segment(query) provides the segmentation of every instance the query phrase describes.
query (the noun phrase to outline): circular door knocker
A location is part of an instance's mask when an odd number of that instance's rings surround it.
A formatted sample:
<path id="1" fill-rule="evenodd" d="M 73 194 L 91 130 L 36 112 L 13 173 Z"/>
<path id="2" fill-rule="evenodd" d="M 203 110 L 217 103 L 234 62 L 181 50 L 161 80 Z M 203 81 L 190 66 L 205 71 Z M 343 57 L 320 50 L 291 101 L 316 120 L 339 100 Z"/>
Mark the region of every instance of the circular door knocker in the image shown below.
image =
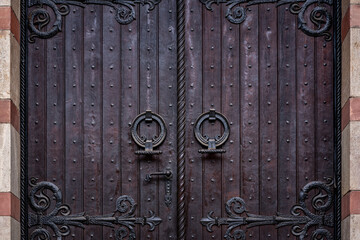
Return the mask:
<path id="1" fill-rule="evenodd" d="M 165 123 L 161 116 L 157 114 L 151 112 L 151 110 L 147 110 L 147 111 L 137 116 L 133 121 L 131 131 L 132 137 L 136 144 L 141 147 L 145 149 L 144 150 L 140 150 L 135 152 L 135 154 L 140 155 L 157 155 L 162 153 L 162 151 L 158 150 L 154 150 L 154 147 L 155 148 L 162 144 L 166 137 L 166 132 L 167 132 L 166 128 Z M 139 137 L 138 130 L 139 126 L 141 122 L 142 122 L 145 121 L 146 123 L 150 123 L 154 121 L 160 126 L 160 132 L 159 136 L 153 136 L 153 138 L 152 139 L 148 139 L 144 136 Z"/>
<path id="2" fill-rule="evenodd" d="M 226 151 L 227 150 L 221 149 L 217 149 L 220 147 L 226 142 L 229 136 L 230 132 L 230 128 L 227 120 L 225 116 L 220 113 L 216 112 L 215 109 L 210 109 L 210 111 L 201 115 L 200 115 L 195 124 L 194 133 L 195 133 L 195 137 L 202 146 L 207 147 L 207 149 L 201 149 L 200 148 L 199 153 L 225 153 Z M 223 132 L 222 136 L 209 137 L 206 135 L 202 135 L 201 132 L 201 126 L 205 120 L 209 120 L 210 122 L 214 122 L 218 119 L 222 124 L 224 128 L 224 132 Z"/>

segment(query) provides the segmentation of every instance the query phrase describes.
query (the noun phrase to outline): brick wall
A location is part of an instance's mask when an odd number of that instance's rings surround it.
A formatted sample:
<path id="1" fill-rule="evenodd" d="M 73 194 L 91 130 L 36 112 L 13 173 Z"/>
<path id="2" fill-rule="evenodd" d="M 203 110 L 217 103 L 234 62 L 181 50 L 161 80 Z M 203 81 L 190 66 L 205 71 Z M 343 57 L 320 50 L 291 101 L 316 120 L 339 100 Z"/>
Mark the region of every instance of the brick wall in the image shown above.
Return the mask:
<path id="1" fill-rule="evenodd" d="M 16 240 L 20 239 L 20 225 L 19 221 L 20 217 L 20 158 L 19 113 L 20 91 L 19 83 L 20 83 L 19 69 L 20 59 L 20 47 L 19 43 L 20 37 L 20 27 L 19 23 L 20 11 L 20 0 L 0 0 L 0 95 L 0 240 Z"/>

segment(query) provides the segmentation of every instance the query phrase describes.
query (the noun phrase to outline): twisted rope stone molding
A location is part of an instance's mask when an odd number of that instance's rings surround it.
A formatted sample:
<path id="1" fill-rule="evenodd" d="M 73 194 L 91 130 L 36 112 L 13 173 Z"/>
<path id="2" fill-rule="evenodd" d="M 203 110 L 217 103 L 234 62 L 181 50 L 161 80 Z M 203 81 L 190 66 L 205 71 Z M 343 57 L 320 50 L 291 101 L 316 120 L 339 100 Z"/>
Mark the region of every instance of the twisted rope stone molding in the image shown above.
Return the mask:
<path id="1" fill-rule="evenodd" d="M 224 239 L 229 240 L 233 239 L 240 240 L 246 240 L 246 229 L 254 227 L 266 225 L 274 225 L 278 228 L 287 226 L 291 226 L 291 233 L 295 236 L 302 240 L 311 235 L 311 240 L 321 239 L 334 240 L 332 233 L 329 229 L 334 228 L 334 217 L 333 213 L 334 201 L 334 183 L 332 179 L 328 178 L 326 182 L 316 181 L 306 184 L 300 192 L 299 197 L 299 204 L 292 207 L 290 215 L 282 215 L 278 214 L 273 216 L 268 216 L 252 214 L 247 212 L 245 201 L 239 197 L 232 197 L 225 205 L 225 210 L 228 218 L 213 217 L 213 211 L 208 213 L 207 217 L 201 219 L 202 225 L 206 226 L 207 231 L 212 232 L 212 228 L 215 226 L 221 227 L 223 225 L 227 226 Z M 246 228 L 240 228 L 243 226 Z"/>
<path id="2" fill-rule="evenodd" d="M 221 4 L 226 4 L 227 8 L 225 17 L 231 22 L 235 24 L 239 24 L 243 23 L 246 19 L 246 13 L 249 9 L 248 10 L 248 6 L 268 3 L 277 3 L 276 7 L 287 4 L 291 4 L 290 5 L 289 9 L 292 14 L 298 15 L 298 28 L 306 34 L 310 36 L 317 37 L 324 36 L 326 41 L 332 41 L 332 35 L 329 31 L 332 25 L 332 16 L 329 10 L 333 4 L 333 0 L 200 0 L 200 2 L 204 4 L 208 10 L 213 11 L 212 6 L 214 4 L 220 5 Z M 306 17 L 309 17 L 311 22 L 314 26 L 314 28 L 310 27 L 309 21 L 305 21 Z M 306 15 L 307 11 L 309 11 L 309 15 Z"/>
<path id="3" fill-rule="evenodd" d="M 71 210 L 69 206 L 63 203 L 61 190 L 54 184 L 50 182 L 40 182 L 31 184 L 33 187 L 29 194 L 29 205 L 34 212 L 30 212 L 28 218 L 28 224 L 29 228 L 36 227 L 32 232 L 30 236 L 30 240 L 35 240 L 39 239 L 48 240 L 52 239 L 49 230 L 50 228 L 57 240 L 60 240 L 71 233 L 70 226 L 83 228 L 87 225 L 97 225 L 114 228 L 115 226 L 119 226 L 115 231 L 115 240 L 121 240 L 125 239 L 132 240 L 136 239 L 136 235 L 134 229 L 135 225 L 149 225 L 149 231 L 155 230 L 155 227 L 161 223 L 162 219 L 158 217 L 151 211 L 149 211 L 149 216 L 141 217 L 135 217 L 136 205 L 134 199 L 129 196 L 125 195 L 119 197 L 116 202 L 115 211 L 109 214 L 98 216 L 90 216 L 85 213 L 71 214 Z"/>

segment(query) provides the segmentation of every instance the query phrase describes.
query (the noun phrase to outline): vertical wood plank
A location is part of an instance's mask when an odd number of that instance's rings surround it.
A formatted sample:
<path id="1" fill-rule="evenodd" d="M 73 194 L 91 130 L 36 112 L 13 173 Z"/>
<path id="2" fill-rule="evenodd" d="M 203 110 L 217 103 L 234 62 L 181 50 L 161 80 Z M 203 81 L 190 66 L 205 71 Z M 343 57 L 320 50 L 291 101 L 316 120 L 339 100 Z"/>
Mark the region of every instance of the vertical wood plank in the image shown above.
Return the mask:
<path id="1" fill-rule="evenodd" d="M 120 171 L 121 165 L 119 148 L 121 150 L 120 140 L 121 130 L 120 132 L 121 112 L 121 93 L 122 88 L 120 76 L 122 63 L 120 59 L 121 46 L 120 43 L 120 26 L 114 17 L 116 10 L 110 7 L 103 7 L 103 29 L 102 50 L 103 54 L 102 61 L 102 79 L 103 83 L 102 94 L 103 101 L 102 108 L 102 146 L 102 172 L 103 183 L 102 192 L 103 197 L 102 206 L 102 210 L 104 214 L 108 214 L 114 212 L 116 208 L 116 201 L 121 193 L 121 185 L 120 180 L 122 176 Z M 108 239 L 115 238 L 114 229 L 108 228 L 103 228 L 103 239 Z"/>
<path id="2" fill-rule="evenodd" d="M 121 142 L 120 154 L 121 168 L 121 195 L 127 195 L 133 198 L 136 203 L 140 203 L 140 183 L 139 160 L 135 154 L 137 147 L 132 139 L 130 130 L 133 119 L 137 116 L 138 112 L 139 86 L 139 50 L 139 23 L 135 21 L 128 25 L 122 26 L 120 36 L 121 36 L 120 45 L 121 46 L 113 47 L 113 51 L 116 53 L 120 52 L 121 69 L 120 73 L 121 81 L 121 120 L 120 124 L 121 128 L 121 134 L 120 138 Z M 140 236 L 140 228 L 136 225 L 136 236 Z M 136 216 L 140 216 L 140 210 L 141 206 L 137 207 Z M 139 16 L 139 10 L 136 6 L 136 15 Z"/>
<path id="3" fill-rule="evenodd" d="M 65 127 L 65 146 L 64 151 L 66 152 L 65 167 L 65 174 L 66 192 L 64 200 L 70 206 L 73 213 L 78 213 L 83 212 L 83 163 L 83 154 L 84 150 L 83 135 L 83 87 L 83 37 L 83 10 L 79 7 L 71 7 L 70 14 L 67 16 L 65 26 L 65 35 L 66 37 L 64 46 L 65 54 Z M 83 230 L 78 228 L 72 227 L 70 239 L 83 239 Z"/>
<path id="4" fill-rule="evenodd" d="M 316 105 L 316 129 L 316 176 L 318 180 L 324 180 L 324 178 L 333 177 L 333 140 L 334 142 L 333 133 L 333 113 L 333 61 L 332 63 L 333 56 L 332 52 L 333 46 L 332 42 L 327 42 L 322 38 L 315 39 L 315 48 L 316 54 L 315 65 L 316 99 L 315 97 Z"/>
<path id="5" fill-rule="evenodd" d="M 296 71 L 297 67 L 296 58 L 296 35 L 298 31 L 296 21 L 296 16 L 290 14 L 286 10 L 288 6 L 280 6 L 278 9 L 278 82 L 278 167 L 278 192 L 281 193 L 278 197 L 278 211 L 283 214 L 287 214 L 291 208 L 297 201 L 297 184 L 296 173 L 297 161 L 296 154 L 297 150 L 296 115 L 297 108 L 296 99 Z M 291 233 L 289 228 L 283 228 L 278 230 L 278 239 Z"/>
<path id="6" fill-rule="evenodd" d="M 203 198 L 202 176 L 203 162 L 198 152 L 201 147 L 196 141 L 194 137 L 194 126 L 195 122 L 202 110 L 203 101 L 202 97 L 202 91 L 203 85 L 202 80 L 203 76 L 202 69 L 202 56 L 203 52 L 202 45 L 203 40 L 202 33 L 203 29 L 202 12 L 202 5 L 197 1 L 187 0 L 185 4 L 186 24 L 186 29 L 189 30 L 185 32 L 186 44 L 186 68 L 187 80 L 186 91 L 187 103 L 186 114 L 188 119 L 186 133 L 186 168 L 186 187 L 185 187 L 187 198 L 187 220 L 186 224 L 187 234 L 186 239 L 203 239 L 203 228 L 200 227 L 199 223 L 201 218 L 207 214 L 202 210 Z"/>
<path id="7" fill-rule="evenodd" d="M 64 180 L 64 172 L 65 152 L 63 151 L 64 147 L 64 68 L 64 61 L 63 34 L 59 34 L 48 40 L 47 43 L 47 88 L 46 92 L 47 99 L 46 103 L 47 107 L 46 113 L 47 125 L 47 142 L 46 146 L 47 152 L 46 159 L 47 157 L 47 178 L 61 189 L 65 189 Z"/>
<path id="8" fill-rule="evenodd" d="M 159 56 L 158 70 L 159 78 L 159 83 L 158 87 L 159 95 L 159 113 L 163 118 L 165 122 L 167 130 L 167 136 L 165 142 L 159 147 L 163 152 L 160 157 L 158 170 L 163 171 L 169 169 L 173 172 L 171 189 L 172 199 L 171 205 L 167 206 L 164 199 L 166 194 L 165 189 L 166 179 L 160 178 L 158 189 L 159 212 L 159 216 L 163 219 L 163 223 L 159 225 L 159 239 L 176 239 L 176 210 L 177 203 L 176 198 L 177 194 L 176 190 L 177 186 L 176 182 L 177 162 L 176 163 L 177 155 L 176 149 L 177 143 L 177 131 L 176 127 L 177 111 L 177 77 L 176 73 L 177 59 L 177 50 L 176 46 L 177 42 L 176 23 L 176 1 L 162 1 L 159 6 L 159 30 L 158 34 Z"/>
<path id="9" fill-rule="evenodd" d="M 222 43 L 221 39 L 222 27 L 221 22 L 222 14 L 221 7 L 214 6 L 213 11 L 203 11 L 203 54 L 202 58 L 203 68 L 203 84 L 202 93 L 203 101 L 202 112 L 207 112 L 212 108 L 219 112 L 223 112 L 221 101 L 222 98 L 221 93 L 221 77 L 222 67 L 221 58 L 222 54 L 221 43 Z M 206 213 L 213 211 L 216 216 L 221 215 L 222 209 L 222 154 L 198 154 L 197 159 L 203 161 L 203 212 Z M 202 127 L 203 134 L 207 135 L 211 138 L 221 134 L 221 127 L 218 121 L 214 124 L 209 124 L 207 120 Z M 222 233 L 220 228 L 216 228 L 213 233 L 205 232 L 203 234 L 203 239 L 218 239 L 222 238 Z M 203 147 L 198 144 L 199 148 L 203 148 Z"/>
<path id="10" fill-rule="evenodd" d="M 245 201 L 247 205 L 247 210 L 255 214 L 259 213 L 259 205 L 260 201 L 259 196 L 259 166 L 260 162 L 259 143 L 259 97 L 258 99 L 259 92 L 258 53 L 259 55 L 258 40 L 258 6 L 250 6 L 248 12 L 247 17 L 240 27 L 240 38 L 239 42 L 240 50 L 240 64 L 241 68 L 240 77 L 241 88 L 240 92 L 241 118 L 241 124 L 242 164 L 241 168 L 242 176 L 242 183 L 241 196 Z M 246 238 L 259 239 L 259 227 L 248 229 Z"/>
<path id="11" fill-rule="evenodd" d="M 297 69 L 297 137 L 297 165 L 298 173 L 297 178 L 298 182 L 297 191 L 298 191 L 309 182 L 315 180 L 314 172 L 315 164 L 315 98 L 315 85 L 314 68 L 315 70 L 314 62 L 314 38 L 308 36 L 300 32 L 297 32 L 297 63 L 296 61 Z"/>
<path id="12" fill-rule="evenodd" d="M 327 42 L 322 38 L 317 38 L 315 41 L 315 49 L 316 53 L 315 64 L 315 109 L 316 130 L 315 134 L 316 138 L 315 173 L 316 179 L 320 181 L 326 181 L 334 176 L 333 170 L 334 142 L 334 119 L 333 80 L 333 42 Z M 335 229 L 328 229 L 333 233 Z M 335 207 L 331 210 L 334 211 Z"/>
<path id="13" fill-rule="evenodd" d="M 240 99 L 240 93 L 241 83 L 239 79 L 240 75 L 240 45 L 238 44 L 240 35 L 240 28 L 239 26 L 229 22 L 226 18 L 222 17 L 221 19 L 222 29 L 222 46 L 222 77 L 221 87 L 222 89 L 221 99 L 222 105 L 222 112 L 227 118 L 230 125 L 230 135 L 228 140 L 222 148 L 226 150 L 226 154 L 223 154 L 222 161 L 222 204 L 221 208 L 222 212 L 222 216 L 226 216 L 226 212 L 224 206 L 229 199 L 240 196 L 241 182 L 242 173 L 240 171 L 241 164 L 240 135 L 241 128 L 240 123 L 241 108 Z M 222 13 L 226 12 L 226 6 L 222 6 Z M 222 238 L 225 233 L 225 229 L 222 230 Z"/>
<path id="14" fill-rule="evenodd" d="M 46 108 L 46 92 L 47 86 L 46 75 L 47 71 L 46 70 L 47 66 L 45 61 L 46 57 L 46 41 L 40 40 L 29 46 L 28 53 L 31 57 L 31 61 L 28 61 L 28 97 L 29 99 L 27 103 L 28 113 L 28 142 L 27 142 L 29 151 L 28 154 L 28 172 L 29 180 L 34 179 L 41 181 L 46 180 L 46 131 L 47 127 Z"/>
<path id="15" fill-rule="evenodd" d="M 102 175 L 102 116 L 103 112 L 102 92 L 103 87 L 102 80 L 102 6 L 91 5 L 84 9 L 84 33 L 84 80 L 83 84 L 84 92 L 84 177 L 84 210 L 90 215 L 102 215 L 102 194 L 101 190 L 103 186 Z M 102 227 L 88 226 L 85 230 L 84 239 L 102 239 Z"/>
<path id="16" fill-rule="evenodd" d="M 148 6 L 144 7 L 140 7 L 139 17 L 137 21 L 139 21 L 139 31 L 140 37 L 139 54 L 140 76 L 138 80 L 140 93 L 139 97 L 139 114 L 149 110 L 150 110 L 157 114 L 159 110 L 158 91 L 159 85 L 158 71 L 159 57 L 158 53 L 159 49 L 158 34 L 158 8 L 154 9 L 154 11 L 147 11 Z M 139 176 L 140 186 L 140 198 L 141 214 L 142 216 L 147 215 L 150 210 L 159 213 L 159 197 L 158 186 L 164 181 L 156 177 L 149 183 L 144 182 L 144 177 L 148 174 L 159 171 L 159 161 L 163 161 L 162 156 L 149 156 L 145 155 L 139 157 L 140 165 L 140 172 Z M 140 134 L 150 140 L 157 132 L 157 127 L 155 121 L 150 124 L 143 124 L 140 127 Z M 158 228 L 153 232 L 141 231 L 140 238 L 147 239 L 154 239 L 158 238 Z"/>
<path id="17" fill-rule="evenodd" d="M 277 212 L 278 198 L 277 178 L 278 154 L 277 155 L 278 143 L 277 134 L 278 130 L 277 125 L 278 118 L 277 96 L 278 85 L 277 70 L 278 69 L 277 58 L 278 51 L 277 46 L 277 8 L 272 4 L 259 5 L 259 12 L 262 12 L 259 16 L 259 35 L 258 39 L 259 45 L 259 110 L 260 152 L 259 162 L 260 166 L 259 176 L 260 214 L 272 216 Z M 260 231 L 261 232 L 260 239 L 277 239 L 277 230 L 272 226 L 263 226 Z"/>

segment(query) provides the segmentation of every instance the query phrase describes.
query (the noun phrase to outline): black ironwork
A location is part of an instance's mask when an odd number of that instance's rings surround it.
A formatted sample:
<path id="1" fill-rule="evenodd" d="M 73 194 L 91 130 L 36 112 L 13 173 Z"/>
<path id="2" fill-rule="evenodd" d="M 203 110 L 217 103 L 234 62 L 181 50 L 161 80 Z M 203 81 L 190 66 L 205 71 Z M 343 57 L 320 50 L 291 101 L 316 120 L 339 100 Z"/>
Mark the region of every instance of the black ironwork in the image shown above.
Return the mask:
<path id="1" fill-rule="evenodd" d="M 69 14 L 69 5 L 73 5 L 81 7 L 84 7 L 89 4 L 105 5 L 112 7 L 115 11 L 115 18 L 119 24 L 129 24 L 134 20 L 136 16 L 134 7 L 136 4 L 147 5 L 149 11 L 153 10 L 157 4 L 161 3 L 161 0 L 29 0 L 28 7 L 36 7 L 28 13 L 30 34 L 29 39 L 30 42 L 34 42 L 36 37 L 45 39 L 50 38 L 61 32 L 63 24 L 63 17 Z M 51 19 L 50 11 L 52 11 L 55 19 Z M 53 22 L 52 26 L 48 25 Z"/>
<path id="2" fill-rule="evenodd" d="M 277 3 L 277 7 L 286 4 L 290 4 L 289 8 L 291 13 L 298 16 L 298 28 L 302 30 L 307 35 L 315 37 L 324 36 L 327 41 L 331 41 L 332 37 L 331 33 L 329 31 L 331 27 L 332 23 L 332 17 L 327 8 L 326 5 L 330 6 L 334 5 L 332 0 L 200 0 L 200 2 L 204 4 L 208 10 L 213 10 L 212 7 L 213 4 L 218 4 L 224 3 L 228 6 L 226 12 L 226 18 L 231 22 L 236 24 L 240 24 L 244 22 L 246 18 L 246 13 L 248 9 L 248 6 L 259 4 L 270 3 Z M 312 5 L 313 7 L 309 15 L 309 20 L 313 23 L 315 27 L 311 29 L 309 22 L 305 19 L 306 13 Z"/>
<path id="3" fill-rule="evenodd" d="M 185 183 L 186 178 L 185 173 L 185 164 L 186 128 L 186 69 L 185 62 L 186 64 L 185 43 L 185 0 L 177 0 L 177 73 L 177 240 L 185 240 L 187 220 L 186 217 L 186 206 Z"/>
<path id="4" fill-rule="evenodd" d="M 335 217 L 335 232 L 334 230 L 335 239 L 342 239 L 341 234 L 341 200 L 342 196 L 341 189 L 341 153 L 342 149 L 341 144 L 341 137 L 342 133 L 341 118 L 341 76 L 342 64 L 341 62 L 342 46 L 341 28 L 342 24 L 342 5 L 341 0 L 335 0 L 333 8 L 335 18 L 334 25 L 334 45 L 333 43 L 334 51 L 334 88 L 333 92 L 334 100 L 334 155 L 335 191 L 335 205 L 334 209 Z"/>
<path id="5" fill-rule="evenodd" d="M 225 208 L 228 218 L 222 218 L 214 217 L 211 210 L 206 218 L 201 219 L 201 223 L 207 228 L 207 231 L 212 232 L 213 226 L 220 226 L 224 225 L 228 227 L 223 239 L 229 240 L 234 239 L 245 240 L 246 236 L 246 229 L 239 228 L 242 226 L 249 228 L 265 225 L 276 225 L 277 228 L 288 226 L 292 226 L 291 231 L 293 235 L 298 237 L 303 240 L 312 230 L 311 239 L 323 239 L 332 240 L 333 236 L 327 227 L 332 228 L 334 227 L 334 216 L 332 210 L 334 205 L 333 182 L 331 178 L 326 182 L 316 181 L 308 183 L 300 192 L 299 197 L 299 204 L 291 208 L 291 215 L 284 215 L 266 216 L 251 214 L 246 211 L 246 205 L 244 200 L 239 197 L 233 197 L 226 203 Z M 311 198 L 311 208 L 307 202 L 311 191 L 314 195 Z"/>
<path id="6" fill-rule="evenodd" d="M 27 148 L 27 138 L 28 134 L 27 127 L 27 65 L 27 0 L 21 0 L 20 13 L 20 76 L 20 149 L 21 147 L 20 154 L 21 152 L 20 161 L 20 177 L 21 181 L 20 194 L 20 224 L 21 240 L 27 240 L 28 231 L 27 230 L 28 208 L 27 195 L 28 197 L 27 184 L 28 175 Z"/>
<path id="7" fill-rule="evenodd" d="M 230 129 L 229 124 L 225 116 L 220 113 L 216 112 L 215 109 L 210 109 L 210 111 L 201 115 L 200 115 L 195 124 L 194 131 L 195 137 L 201 145 L 202 145 L 208 148 L 206 149 L 201 149 L 200 148 L 199 153 L 223 153 L 227 151 L 223 149 L 218 149 L 218 147 L 222 146 L 227 140 L 230 134 Z M 222 124 L 224 128 L 224 133 L 220 136 L 210 137 L 201 133 L 201 127 L 205 120 L 208 120 L 213 123 L 217 120 L 219 120 Z"/>
<path id="8" fill-rule="evenodd" d="M 146 182 L 151 182 L 154 176 L 164 176 L 166 180 L 165 185 L 165 195 L 164 199 L 166 206 L 170 206 L 172 202 L 172 191 L 171 187 L 172 183 L 172 179 L 173 175 L 171 170 L 169 169 L 168 169 L 164 172 L 156 172 L 148 174 L 146 176 L 144 180 Z"/>
<path id="9" fill-rule="evenodd" d="M 153 148 L 157 147 L 162 144 L 166 137 L 167 131 L 164 120 L 163 119 L 160 115 L 153 113 L 149 110 L 147 110 L 147 111 L 137 116 L 134 120 L 132 124 L 131 131 L 132 137 L 136 144 L 141 147 L 145 149 L 146 150 L 140 150 L 135 152 L 135 154 L 140 155 L 153 155 L 160 154 L 163 152 L 159 150 L 154 150 Z M 148 139 L 146 136 L 141 136 L 141 138 L 138 134 L 138 129 L 142 121 L 149 124 L 153 122 L 154 120 L 160 127 L 160 131 L 159 136 L 153 136 L 152 139 Z"/>
<path id="10" fill-rule="evenodd" d="M 32 186 L 29 196 L 30 206 L 34 211 L 34 213 L 29 212 L 28 227 L 38 227 L 32 231 L 30 238 L 31 240 L 40 239 L 48 240 L 52 238 L 48 228 L 50 228 L 58 240 L 70 234 L 70 226 L 83 228 L 87 225 L 99 225 L 109 227 L 119 226 L 115 232 L 115 239 L 120 240 L 127 239 L 132 240 L 136 237 L 134 228 L 135 224 L 150 226 L 149 231 L 153 231 L 157 225 L 161 223 L 162 219 L 156 216 L 151 210 L 148 217 L 135 217 L 136 204 L 134 200 L 129 196 L 124 195 L 119 197 L 116 202 L 116 207 L 114 213 L 100 216 L 90 216 L 83 213 L 75 214 L 71 215 L 71 211 L 69 206 L 62 203 L 62 194 L 60 189 L 54 184 L 50 182 L 40 182 Z M 55 202 L 51 203 L 53 199 Z"/>

